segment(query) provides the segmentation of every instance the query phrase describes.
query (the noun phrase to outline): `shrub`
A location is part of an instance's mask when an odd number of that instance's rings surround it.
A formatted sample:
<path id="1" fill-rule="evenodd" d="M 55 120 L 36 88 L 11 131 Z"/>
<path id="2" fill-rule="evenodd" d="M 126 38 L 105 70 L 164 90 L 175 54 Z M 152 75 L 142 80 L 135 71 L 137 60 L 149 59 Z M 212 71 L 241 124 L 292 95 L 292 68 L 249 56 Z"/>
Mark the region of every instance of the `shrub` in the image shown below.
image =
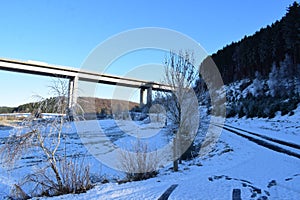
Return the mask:
<path id="1" fill-rule="evenodd" d="M 237 113 L 236 112 L 235 108 L 233 105 L 232 107 L 228 106 L 226 112 L 226 117 L 228 118 L 235 117 Z"/>
<path id="2" fill-rule="evenodd" d="M 126 181 L 136 181 L 148 179 L 154 177 L 158 174 L 157 170 L 159 165 L 159 161 L 158 156 L 156 151 L 152 152 L 149 152 L 149 148 L 147 143 L 143 143 L 139 138 L 137 141 L 132 144 L 132 151 L 124 150 L 120 152 L 120 166 L 123 171 L 126 172 Z"/>
<path id="3" fill-rule="evenodd" d="M 275 117 L 275 116 L 278 111 L 281 111 L 281 114 L 284 115 L 291 113 L 293 110 L 297 108 L 298 104 L 300 101 L 300 99 L 298 95 L 293 95 L 289 97 L 285 97 L 275 96 L 274 97 L 266 95 L 267 96 L 258 97 L 260 98 L 251 95 L 247 95 L 247 97 L 241 99 L 237 102 L 232 102 L 228 104 L 227 111 L 227 117 L 231 117 L 236 115 L 237 113 L 240 118 L 245 116 L 249 118 L 258 117 L 271 118 Z"/>
<path id="4" fill-rule="evenodd" d="M 191 144 L 187 150 L 183 154 L 181 157 L 181 160 L 191 160 L 198 156 L 199 151 L 200 147 L 199 146 L 195 146 L 194 144 L 195 143 Z"/>
<path id="5" fill-rule="evenodd" d="M 244 111 L 244 106 L 241 106 L 238 113 L 238 117 L 241 118 L 245 116 L 246 115 Z"/>
<path id="6" fill-rule="evenodd" d="M 35 171 L 34 173 L 26 176 L 22 185 L 26 185 L 27 184 L 31 186 L 32 190 L 30 192 L 32 196 L 55 196 L 64 194 L 75 193 L 80 193 L 85 192 L 93 187 L 90 180 L 90 175 L 89 166 L 84 164 L 84 160 L 79 160 L 75 158 L 70 158 L 68 159 L 63 159 L 58 162 L 59 169 L 59 173 L 62 179 L 62 187 L 57 183 L 53 173 L 49 170 L 49 166 L 43 168 Z"/>

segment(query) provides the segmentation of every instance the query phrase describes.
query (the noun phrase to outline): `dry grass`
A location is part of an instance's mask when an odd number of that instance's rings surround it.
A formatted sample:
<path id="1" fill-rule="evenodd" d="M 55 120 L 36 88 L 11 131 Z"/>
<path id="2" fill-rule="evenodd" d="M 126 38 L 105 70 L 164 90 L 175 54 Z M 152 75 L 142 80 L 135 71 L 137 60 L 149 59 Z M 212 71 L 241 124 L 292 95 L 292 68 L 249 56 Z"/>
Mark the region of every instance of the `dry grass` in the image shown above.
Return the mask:
<path id="1" fill-rule="evenodd" d="M 120 165 L 122 170 L 126 172 L 126 176 L 127 180 L 125 181 L 136 181 L 148 179 L 154 177 L 158 174 L 157 170 L 160 162 L 156 151 L 152 152 L 148 152 L 149 148 L 147 144 L 138 139 L 137 141 L 132 144 L 132 151 L 121 151 L 120 156 Z"/>
<path id="2" fill-rule="evenodd" d="M 17 125 L 15 124 L 21 123 L 23 119 L 6 119 L 2 117 L 2 119 L 0 116 L 0 126 L 5 127 L 13 127 Z"/>
<path id="3" fill-rule="evenodd" d="M 85 192 L 93 187 L 90 180 L 90 170 L 89 166 L 84 163 L 84 159 L 80 160 L 75 158 L 71 158 L 67 160 L 65 159 L 59 161 L 58 163 L 63 187 L 60 187 L 56 180 L 55 176 L 49 167 L 50 166 L 35 170 L 35 172 L 26 176 L 23 181 L 20 185 L 16 185 L 11 192 L 11 197 L 14 199 L 27 199 L 31 196 L 32 197 L 46 196 L 50 197 L 64 194 L 77 193 L 81 193 Z M 26 185 L 30 186 L 31 190 L 27 194 L 21 189 Z"/>

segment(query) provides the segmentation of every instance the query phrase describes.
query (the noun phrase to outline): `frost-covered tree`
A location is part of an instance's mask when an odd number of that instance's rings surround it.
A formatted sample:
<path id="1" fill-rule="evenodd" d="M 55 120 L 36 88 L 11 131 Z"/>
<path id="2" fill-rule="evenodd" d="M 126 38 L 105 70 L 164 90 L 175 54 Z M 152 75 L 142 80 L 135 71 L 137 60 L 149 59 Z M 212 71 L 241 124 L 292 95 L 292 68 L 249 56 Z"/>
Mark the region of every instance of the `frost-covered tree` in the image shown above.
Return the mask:
<path id="1" fill-rule="evenodd" d="M 284 93 L 280 96 L 290 96 L 294 94 L 295 87 L 295 83 L 294 81 L 296 78 L 295 73 L 296 75 L 296 71 L 294 67 L 293 68 L 294 64 L 293 65 L 292 60 L 291 56 L 287 55 L 286 54 L 286 58 L 281 62 L 280 61 L 279 78 L 280 79 L 279 81 L 281 86 L 284 91 L 281 92 Z"/>
<path id="2" fill-rule="evenodd" d="M 269 78 L 267 82 L 269 87 L 270 93 L 272 97 L 275 97 L 278 93 L 279 88 L 278 81 L 279 76 L 278 71 L 275 64 L 274 63 L 271 71 L 269 75 Z"/>
<path id="3" fill-rule="evenodd" d="M 174 142 L 174 171 L 178 170 L 178 159 L 183 154 L 192 143 L 194 133 L 193 132 L 194 125 L 199 123 L 193 122 L 193 117 L 198 111 L 198 104 L 197 99 L 193 98 L 194 93 L 193 89 L 192 89 L 199 74 L 198 70 L 194 66 L 194 61 L 193 54 L 187 51 L 183 52 L 182 51 L 178 53 L 172 52 L 166 57 L 165 62 L 165 75 L 164 80 L 165 84 L 171 87 L 172 92 L 166 92 L 158 93 L 156 99 L 160 100 L 159 103 L 163 105 L 167 109 L 168 117 L 174 126 L 173 131 L 175 135 Z M 198 120 L 195 116 L 194 120 Z"/>
<path id="4" fill-rule="evenodd" d="M 253 96 L 258 97 L 263 96 L 264 94 L 264 87 L 263 80 L 261 75 L 258 71 L 255 73 L 255 77 L 256 77 L 253 81 Z"/>
<path id="5" fill-rule="evenodd" d="M 45 161 L 45 166 L 31 174 L 25 177 L 25 183 L 29 182 L 33 183 L 33 192 L 32 196 L 41 194 L 50 196 L 67 193 L 83 191 L 90 188 L 89 171 L 88 166 L 84 165 L 85 164 L 80 165 L 73 159 L 67 160 L 66 155 L 62 155 L 62 148 L 66 148 L 61 146 L 64 137 L 64 133 L 66 122 L 65 114 L 68 106 L 67 96 L 68 92 L 68 87 L 65 81 L 58 79 L 51 88 L 51 93 L 54 97 L 50 108 L 57 113 L 57 117 L 49 119 L 40 119 L 42 111 L 47 111 L 48 107 L 47 102 L 41 96 L 38 102 L 36 108 L 29 117 L 25 118 L 18 128 L 17 126 L 0 150 L 2 161 L 9 167 L 13 167 L 14 163 L 19 160 L 25 155 L 34 152 L 37 156 Z M 17 190 L 21 190 L 21 186 L 16 186 Z M 25 198 L 23 197 L 15 197 L 18 198 Z"/>
<path id="6" fill-rule="evenodd" d="M 297 79 L 297 77 L 293 74 L 297 73 L 292 66 L 293 66 L 292 60 L 290 56 L 286 54 L 286 57 L 280 64 L 278 68 L 274 63 L 272 69 L 269 75 L 268 84 L 270 91 L 271 96 L 273 97 L 277 96 L 278 97 L 290 97 L 296 92 L 295 90 L 295 86 Z"/>

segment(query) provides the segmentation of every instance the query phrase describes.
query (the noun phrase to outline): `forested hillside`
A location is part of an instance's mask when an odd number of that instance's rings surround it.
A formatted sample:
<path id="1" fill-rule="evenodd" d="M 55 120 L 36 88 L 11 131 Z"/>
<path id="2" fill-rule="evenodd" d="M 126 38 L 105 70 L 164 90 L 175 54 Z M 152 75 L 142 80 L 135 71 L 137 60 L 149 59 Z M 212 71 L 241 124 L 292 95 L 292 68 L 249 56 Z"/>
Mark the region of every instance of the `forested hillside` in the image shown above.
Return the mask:
<path id="1" fill-rule="evenodd" d="M 78 99 L 78 103 L 85 113 L 94 113 L 104 115 L 111 115 L 112 111 L 117 111 L 130 110 L 138 106 L 139 105 L 138 103 L 119 100 L 103 99 L 91 97 L 79 97 Z M 42 107 L 42 111 L 41 112 L 49 113 L 53 113 L 57 112 L 55 106 L 55 99 L 57 98 L 48 98 L 40 102 L 34 102 L 21 105 L 17 107 L 0 107 L 0 113 L 30 113 L 37 109 L 41 104 L 46 105 L 48 105 L 46 107 Z M 113 109 L 112 107 L 114 107 L 114 110 Z"/>
<path id="2" fill-rule="evenodd" d="M 245 116 L 250 117 L 273 117 L 280 110 L 282 115 L 287 114 L 293 114 L 293 110 L 300 101 L 299 95 L 300 91 L 300 7 L 299 3 L 295 2 L 288 7 L 285 16 L 280 20 L 266 27 L 261 29 L 251 36 L 246 36 L 240 41 L 231 43 L 208 58 L 201 64 L 201 67 L 208 67 L 212 64 L 210 60 L 212 58 L 220 72 L 227 90 L 227 116 L 233 116 L 237 115 L 241 117 Z M 204 85 L 200 78 L 197 84 L 198 88 Z"/>
<path id="3" fill-rule="evenodd" d="M 267 78 L 272 69 L 273 66 L 280 67 L 283 60 L 288 60 L 291 76 L 296 76 L 295 72 L 296 70 L 296 64 L 300 64 L 300 5 L 295 1 L 287 10 L 286 15 L 281 20 L 277 21 L 271 25 L 261 29 L 251 36 L 245 36 L 241 41 L 232 43 L 216 53 L 212 55 L 212 58 L 218 67 L 222 75 L 224 83 L 227 84 L 247 78 L 254 78 L 256 72 L 259 72 L 263 78 Z"/>

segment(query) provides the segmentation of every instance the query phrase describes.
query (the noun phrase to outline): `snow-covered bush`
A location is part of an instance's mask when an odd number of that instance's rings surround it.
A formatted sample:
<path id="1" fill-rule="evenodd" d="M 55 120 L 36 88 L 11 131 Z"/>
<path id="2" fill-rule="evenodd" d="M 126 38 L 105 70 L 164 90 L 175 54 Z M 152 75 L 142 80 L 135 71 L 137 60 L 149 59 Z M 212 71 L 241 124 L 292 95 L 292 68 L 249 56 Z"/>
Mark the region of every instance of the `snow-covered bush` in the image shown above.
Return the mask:
<path id="1" fill-rule="evenodd" d="M 36 170 L 33 173 L 26 176 L 23 182 L 23 185 L 34 183 L 34 190 L 30 191 L 32 196 L 54 196 L 63 194 L 76 193 L 80 193 L 85 192 L 93 187 L 90 180 L 90 170 L 89 166 L 84 163 L 84 159 L 80 160 L 76 158 L 64 158 L 59 160 L 57 164 L 62 183 L 62 188 L 58 185 L 54 178 L 48 165 L 44 168 Z"/>
<path id="2" fill-rule="evenodd" d="M 136 181 L 148 179 L 154 177 L 158 174 L 157 170 L 159 166 L 159 158 L 156 151 L 150 152 L 149 153 L 150 150 L 147 143 L 143 142 L 139 139 L 136 140 L 136 141 L 132 143 L 132 148 L 130 149 L 121 151 L 119 157 L 120 155 L 119 163 L 120 161 L 120 166 L 123 171 L 126 172 L 126 180 L 124 181 Z"/>
<path id="3" fill-rule="evenodd" d="M 300 102 L 300 98 L 297 83 L 298 79 L 292 70 L 293 66 L 290 60 L 289 56 L 287 56 L 284 61 L 280 62 L 279 66 L 274 64 L 268 77 L 262 78 L 260 74 L 256 72 L 256 76 L 253 81 L 249 80 L 242 80 L 226 86 L 227 96 L 227 117 L 232 117 L 238 115 L 238 117 L 243 117 L 245 116 L 251 118 L 255 117 L 272 118 L 276 115 L 277 112 L 281 112 L 282 115 L 291 114 Z"/>

